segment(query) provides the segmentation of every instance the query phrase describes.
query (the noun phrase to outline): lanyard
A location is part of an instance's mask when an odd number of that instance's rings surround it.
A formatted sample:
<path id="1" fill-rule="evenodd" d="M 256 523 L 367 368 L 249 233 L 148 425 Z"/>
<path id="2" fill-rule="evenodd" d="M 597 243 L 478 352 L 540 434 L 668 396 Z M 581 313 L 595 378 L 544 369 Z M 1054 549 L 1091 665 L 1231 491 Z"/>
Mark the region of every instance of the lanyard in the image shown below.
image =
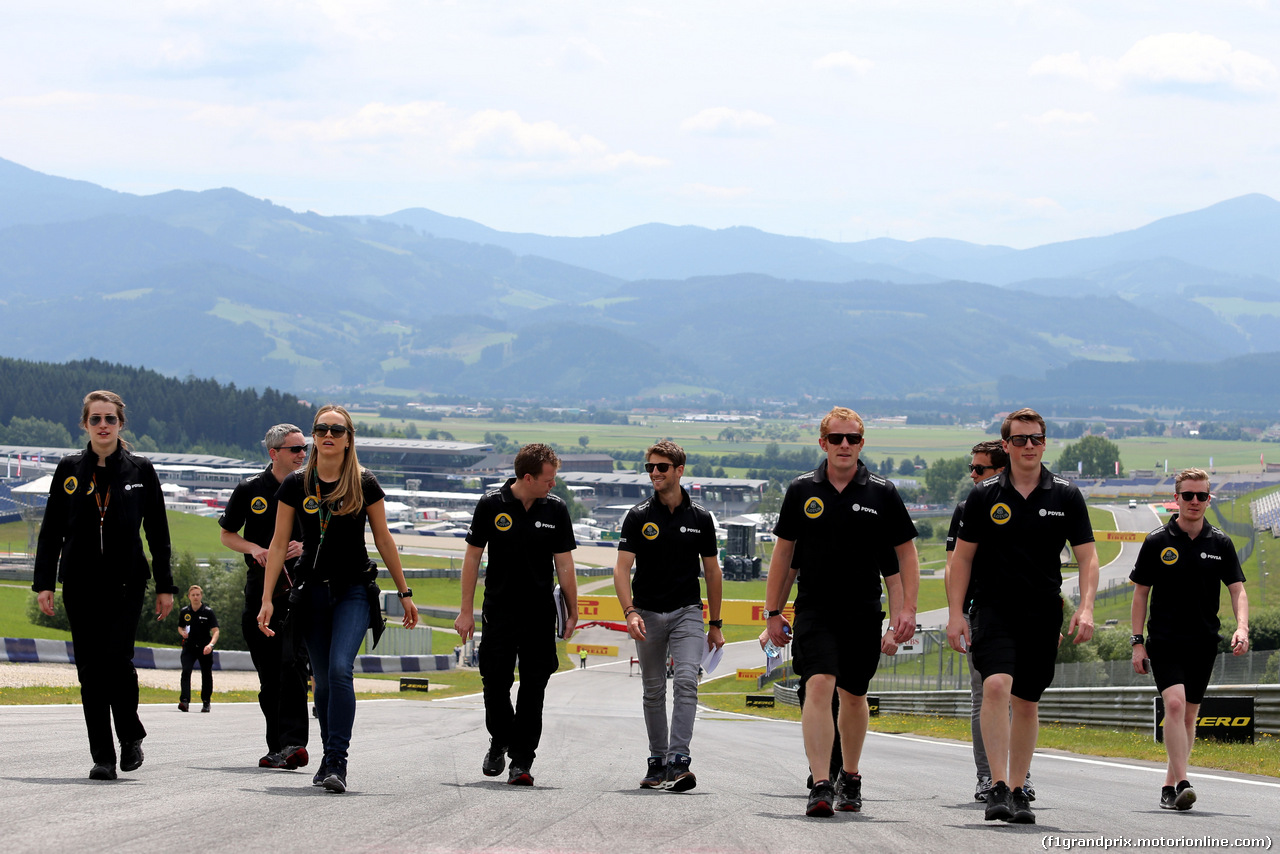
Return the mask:
<path id="1" fill-rule="evenodd" d="M 109 484 L 105 491 L 106 497 L 105 501 L 103 501 L 96 486 L 96 473 L 91 477 L 91 489 L 100 517 L 100 553 L 105 553 L 104 540 L 104 534 L 105 516 L 110 503 L 110 497 Z"/>
<path id="2" fill-rule="evenodd" d="M 315 486 L 320 528 L 320 537 L 317 545 L 315 557 L 313 560 L 313 570 L 318 564 L 318 558 L 324 542 L 328 526 L 333 514 L 333 510 L 321 498 L 319 483 L 318 477 Z"/>

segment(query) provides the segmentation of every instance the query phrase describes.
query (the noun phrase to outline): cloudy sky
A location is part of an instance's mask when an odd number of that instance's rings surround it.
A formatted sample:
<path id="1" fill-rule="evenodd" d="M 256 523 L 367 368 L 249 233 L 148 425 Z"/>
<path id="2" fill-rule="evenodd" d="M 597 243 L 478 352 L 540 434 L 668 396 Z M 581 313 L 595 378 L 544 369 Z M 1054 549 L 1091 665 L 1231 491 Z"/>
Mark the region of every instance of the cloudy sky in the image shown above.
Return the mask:
<path id="1" fill-rule="evenodd" d="M 328 214 L 377 214 L 420 206 L 506 230 L 566 235 L 604 234 L 651 221 L 721 228 L 746 224 L 777 233 L 836 239 L 950 237 L 1019 247 L 1122 230 L 1254 191 L 1280 198 L 1280 0 L 1099 0 L 900 0 L 704 0 L 518 2 L 395 0 L 131 0 L 126 4 L 63 0 L 7 0 L 0 16 L 0 157 L 46 172 L 136 193 L 229 186 L 292 208 Z"/>

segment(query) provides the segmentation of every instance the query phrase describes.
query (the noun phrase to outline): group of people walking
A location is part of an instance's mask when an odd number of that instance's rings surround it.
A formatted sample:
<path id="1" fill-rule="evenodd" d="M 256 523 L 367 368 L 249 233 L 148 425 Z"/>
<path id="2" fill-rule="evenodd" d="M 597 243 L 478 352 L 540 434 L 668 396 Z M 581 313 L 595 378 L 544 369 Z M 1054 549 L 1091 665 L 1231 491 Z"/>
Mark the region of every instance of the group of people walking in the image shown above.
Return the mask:
<path id="1" fill-rule="evenodd" d="M 281 423 L 265 434 L 270 465 L 238 486 L 219 521 L 224 545 L 245 555 L 247 570 L 242 624 L 259 677 L 268 751 L 259 766 L 291 769 L 309 765 L 304 657 L 310 660 L 323 749 L 313 784 L 344 793 L 355 709 L 354 660 L 368 627 L 381 628 L 376 565 L 367 557 L 366 524 L 403 602 L 405 628 L 415 627 L 419 617 L 387 524 L 383 489 L 357 460 L 354 423 L 345 408 L 329 405 L 315 413 L 310 454 L 301 428 Z M 811 776 L 805 814 L 820 817 L 862 809 L 861 759 L 868 723 L 867 691 L 881 655 L 914 635 L 919 583 L 916 529 L 893 482 L 872 473 L 861 459 L 866 427 L 856 411 L 836 406 L 820 422 L 818 443 L 826 458 L 789 484 L 778 517 L 766 591 L 766 639 L 778 647 L 794 643 L 794 665 L 803 692 L 802 733 Z M 1004 418 L 1000 440 L 974 446 L 970 472 L 976 486 L 954 514 L 947 542 L 948 641 L 972 667 L 974 752 L 986 820 L 1034 823 L 1030 766 L 1038 731 L 1038 700 L 1051 681 L 1063 627 L 1061 549 L 1069 541 L 1078 561 L 1080 602 L 1064 631 L 1074 644 L 1090 639 L 1099 567 L 1085 502 L 1076 486 L 1045 468 L 1046 425 L 1039 413 L 1023 408 Z M 40 537 L 33 586 L 43 612 L 53 614 L 55 580 L 62 581 L 96 780 L 112 779 L 144 762 L 133 641 L 149 576 L 155 579 L 155 618 L 169 615 L 175 595 L 163 498 L 154 468 L 122 442 L 126 404 L 111 391 L 87 394 L 80 419 L 89 439 L 86 451 L 63 458 L 56 469 Z M 561 460 L 548 445 L 521 447 L 510 479 L 478 500 L 466 541 L 456 630 L 464 643 L 475 631 L 474 609 L 482 556 L 488 551 L 478 654 L 489 742 L 480 770 L 514 785 L 532 785 L 547 682 L 559 666 L 555 639 L 571 637 L 578 621 L 573 532 L 567 504 L 552 493 Z M 701 661 L 722 645 L 722 585 L 713 518 L 681 485 L 687 455 L 677 444 L 661 440 L 646 450 L 644 465 L 654 492 L 624 516 L 614 571 L 615 590 L 641 664 L 648 753 L 638 786 L 681 792 L 696 787 L 691 748 Z M 1217 584 L 1226 583 L 1237 621 L 1231 647 L 1238 656 L 1248 649 L 1248 607 L 1242 572 L 1229 538 L 1203 520 L 1211 496 L 1207 473 L 1189 468 L 1177 477 L 1178 514 L 1146 539 L 1133 572 L 1134 669 L 1152 669 L 1166 705 L 1169 770 L 1160 806 L 1186 810 L 1197 798 L 1186 777 L 1194 726 L 1217 646 Z M 191 662 L 212 654 L 217 620 L 200 620 L 202 590 L 193 587 L 182 613 L 185 673 L 180 708 L 187 710 Z M 667 661 L 671 661 L 671 715 L 667 715 Z M 798 581 L 792 621 L 783 612 Z M 148 567 L 139 532 L 144 530 L 152 558 Z M 1151 600 L 1150 638 L 1142 635 Z"/>

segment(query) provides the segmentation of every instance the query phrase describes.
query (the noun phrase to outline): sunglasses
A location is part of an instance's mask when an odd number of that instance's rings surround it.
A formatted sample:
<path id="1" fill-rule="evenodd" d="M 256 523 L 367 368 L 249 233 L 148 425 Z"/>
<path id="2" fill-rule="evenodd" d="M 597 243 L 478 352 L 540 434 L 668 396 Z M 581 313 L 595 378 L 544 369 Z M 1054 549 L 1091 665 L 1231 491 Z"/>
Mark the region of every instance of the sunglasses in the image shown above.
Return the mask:
<path id="1" fill-rule="evenodd" d="M 334 424 L 316 423 L 313 428 L 313 435 L 321 436 L 327 434 L 337 437 L 340 437 L 346 434 L 348 430 L 347 426 L 343 424 Z"/>
<path id="2" fill-rule="evenodd" d="M 644 469 L 647 473 L 651 473 L 656 470 L 661 473 L 666 473 L 669 469 L 675 466 L 671 463 L 666 462 L 658 463 L 651 463 L 647 462 L 643 464 Z"/>
<path id="3" fill-rule="evenodd" d="M 295 454 L 306 452 L 307 448 L 306 444 L 296 444 L 298 445 L 281 446 L 277 447 L 277 450 Z"/>
<path id="4" fill-rule="evenodd" d="M 968 470 L 979 475 L 979 476 L 983 475 L 985 471 L 990 470 L 994 471 L 997 467 L 993 465 L 968 464 Z"/>
<path id="5" fill-rule="evenodd" d="M 88 424 L 91 426 L 97 426 L 104 421 L 109 425 L 114 425 L 118 424 L 119 420 L 118 416 L 114 415 L 101 415 L 96 414 L 88 416 Z"/>
<path id="6" fill-rule="evenodd" d="M 864 437 L 859 433 L 828 433 L 826 437 L 827 442 L 834 446 L 839 446 L 843 444 L 846 439 L 851 446 L 859 445 Z"/>
<path id="7" fill-rule="evenodd" d="M 1209 500 L 1210 496 L 1209 492 L 1185 491 L 1178 493 L 1178 494 L 1184 501 L 1191 502 L 1193 499 L 1200 502 L 1205 502 Z"/>
<path id="8" fill-rule="evenodd" d="M 1045 444 L 1046 438 L 1046 434 L 1040 433 L 1035 434 L 1022 434 L 1010 436 L 1008 440 L 1012 445 L 1019 447 L 1024 447 L 1029 440 L 1033 446 L 1040 446 Z"/>

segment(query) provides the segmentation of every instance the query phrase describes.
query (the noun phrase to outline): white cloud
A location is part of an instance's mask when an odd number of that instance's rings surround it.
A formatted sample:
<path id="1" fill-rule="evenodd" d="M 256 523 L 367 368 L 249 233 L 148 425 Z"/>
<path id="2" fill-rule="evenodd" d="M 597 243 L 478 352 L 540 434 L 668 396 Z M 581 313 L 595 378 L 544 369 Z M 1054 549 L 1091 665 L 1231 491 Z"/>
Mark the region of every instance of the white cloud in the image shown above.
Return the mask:
<path id="1" fill-rule="evenodd" d="M 754 193 L 750 187 L 725 187 L 709 185 L 698 183 L 687 183 L 680 188 L 679 195 L 691 198 L 709 199 L 718 201 L 739 199 Z"/>
<path id="2" fill-rule="evenodd" d="M 857 56 L 847 51 L 841 51 L 828 54 L 813 62 L 813 68 L 819 70 L 832 70 L 846 72 L 859 75 L 866 74 L 874 65 L 874 61 Z"/>
<path id="3" fill-rule="evenodd" d="M 606 60 L 602 51 L 594 44 L 584 39 L 576 37 L 570 39 L 561 49 L 553 61 L 548 64 L 565 71 L 585 71 L 598 69 L 606 64 Z"/>
<path id="4" fill-rule="evenodd" d="M 1269 60 L 1246 51 L 1233 49 L 1230 43 L 1214 36 L 1194 33 L 1169 33 L 1142 38 L 1118 59 L 1094 56 L 1084 60 L 1079 51 L 1044 57 L 1032 64 L 1029 74 L 1085 80 L 1100 88 L 1111 89 L 1121 86 L 1175 88 L 1183 91 L 1209 93 L 1218 89 L 1250 94 L 1274 90 L 1280 73 Z"/>
<path id="5" fill-rule="evenodd" d="M 681 123 L 681 129 L 691 133 L 715 136 L 759 136 L 767 134 L 776 126 L 776 122 L 772 117 L 750 110 L 736 110 L 725 107 L 704 109 Z"/>
<path id="6" fill-rule="evenodd" d="M 1098 123 L 1097 116 L 1090 112 L 1071 112 L 1060 109 L 1052 109 L 1030 119 L 1032 123 L 1044 126 L 1054 125 L 1077 126 Z"/>

